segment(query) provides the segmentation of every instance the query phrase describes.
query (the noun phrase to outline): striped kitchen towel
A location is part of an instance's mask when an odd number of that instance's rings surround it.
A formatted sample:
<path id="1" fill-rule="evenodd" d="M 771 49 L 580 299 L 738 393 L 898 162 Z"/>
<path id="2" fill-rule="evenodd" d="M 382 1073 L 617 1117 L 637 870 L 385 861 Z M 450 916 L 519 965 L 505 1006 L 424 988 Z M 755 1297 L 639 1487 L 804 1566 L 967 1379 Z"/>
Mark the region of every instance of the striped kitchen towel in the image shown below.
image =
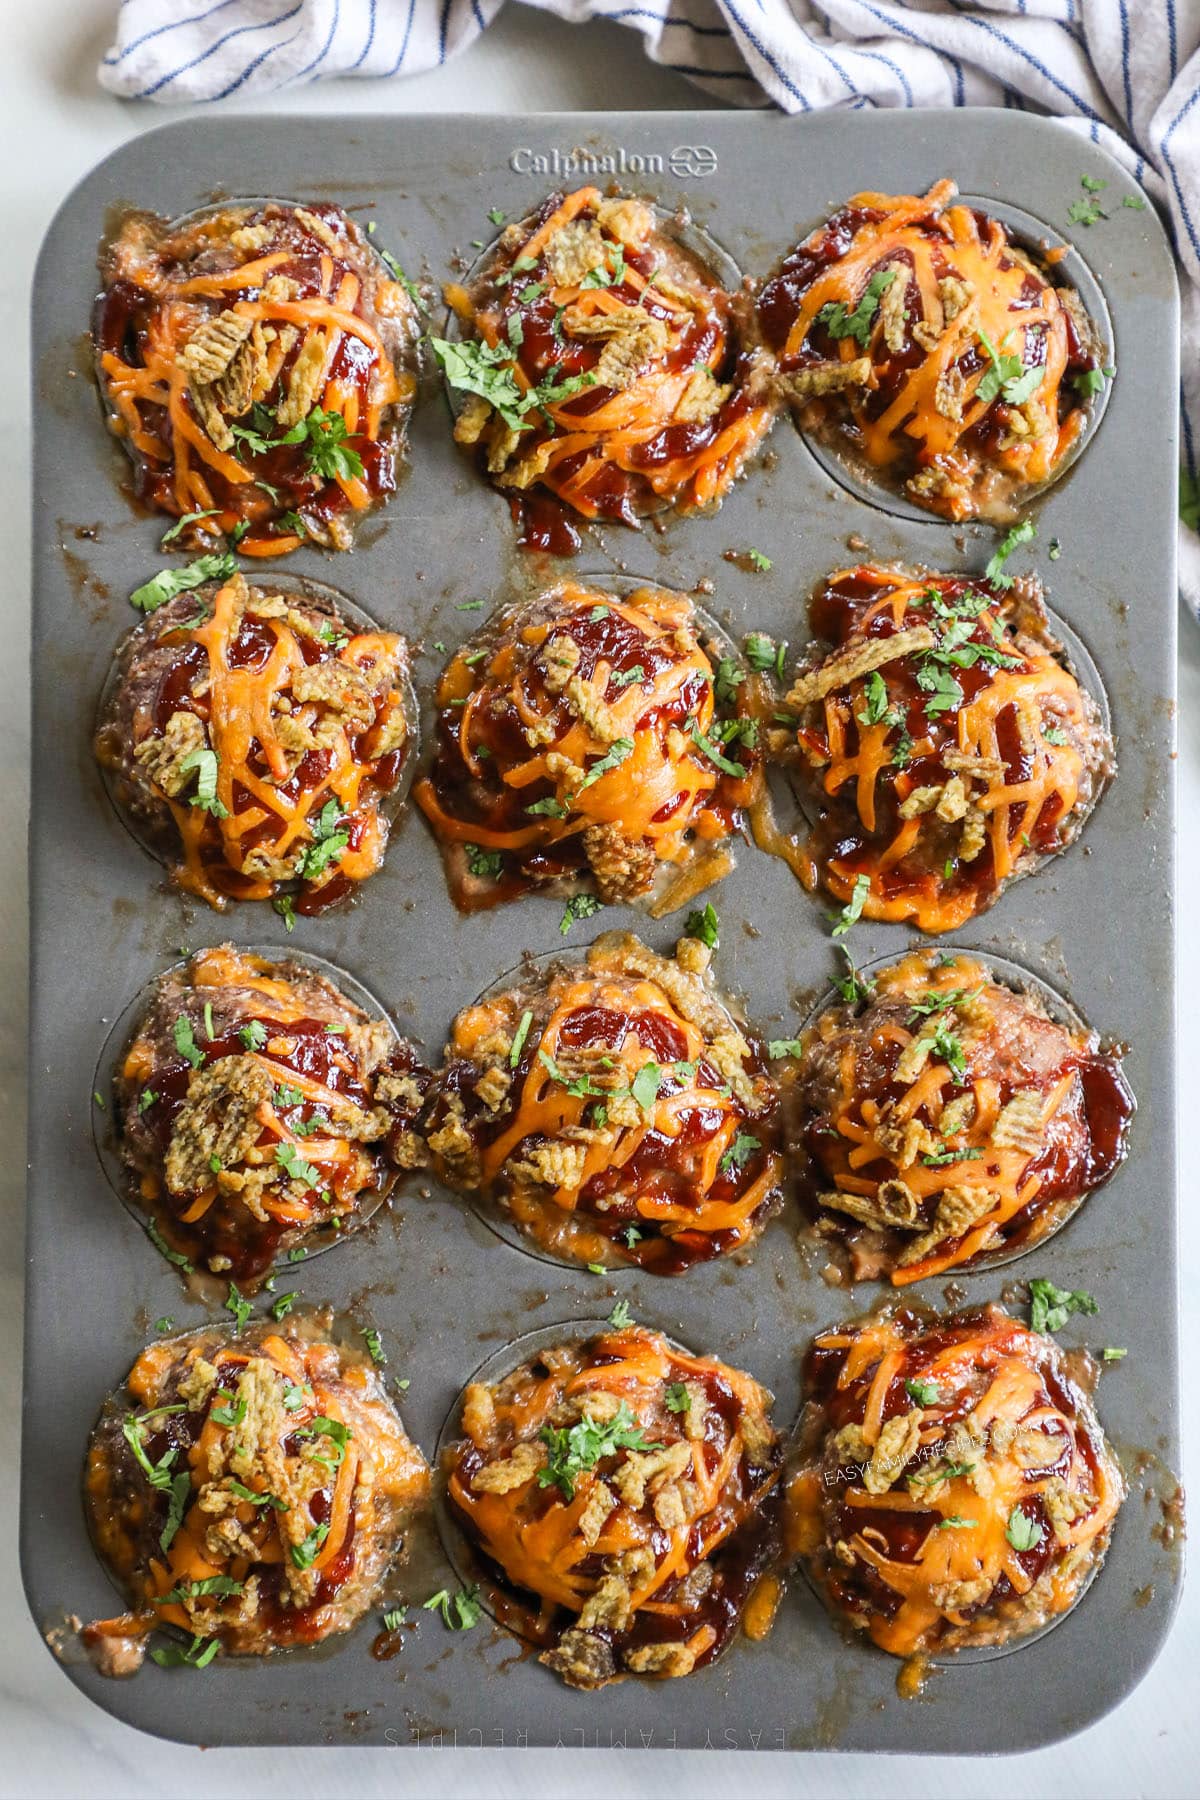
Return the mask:
<path id="1" fill-rule="evenodd" d="M 1170 216 L 1184 287 L 1180 583 L 1194 613 L 1200 610 L 1200 0 L 637 0 L 528 0 L 572 22 L 603 17 L 641 31 L 649 55 L 725 101 L 803 112 L 830 107 L 991 105 L 1060 115 L 1067 126 L 1111 151 Z M 435 67 L 471 43 L 499 11 L 504 0 L 121 0 L 114 44 L 99 68 L 101 84 L 121 97 L 162 102 L 208 102 L 266 92 L 339 76 L 395 76 Z"/>

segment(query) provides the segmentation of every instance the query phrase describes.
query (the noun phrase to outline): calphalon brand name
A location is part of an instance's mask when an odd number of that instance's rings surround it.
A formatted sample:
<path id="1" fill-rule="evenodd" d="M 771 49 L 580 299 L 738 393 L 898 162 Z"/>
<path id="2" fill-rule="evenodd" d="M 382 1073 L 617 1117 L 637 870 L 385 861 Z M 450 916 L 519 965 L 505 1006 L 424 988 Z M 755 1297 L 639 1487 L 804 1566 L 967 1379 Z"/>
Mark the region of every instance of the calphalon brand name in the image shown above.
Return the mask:
<path id="1" fill-rule="evenodd" d="M 520 174 L 548 176 L 671 174 L 678 179 L 704 179 L 716 173 L 718 162 L 716 152 L 708 145 L 678 145 L 666 153 L 628 152 L 622 145 L 599 151 L 584 148 L 537 150 L 524 146 L 515 148 L 508 159 L 510 168 Z"/>

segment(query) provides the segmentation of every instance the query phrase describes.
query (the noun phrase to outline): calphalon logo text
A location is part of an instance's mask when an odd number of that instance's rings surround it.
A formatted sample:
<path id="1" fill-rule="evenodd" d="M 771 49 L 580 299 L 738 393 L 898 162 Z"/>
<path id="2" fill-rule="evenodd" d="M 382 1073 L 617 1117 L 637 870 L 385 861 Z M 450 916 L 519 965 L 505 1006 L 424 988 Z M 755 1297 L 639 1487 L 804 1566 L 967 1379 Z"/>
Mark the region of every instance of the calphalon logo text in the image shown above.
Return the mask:
<path id="1" fill-rule="evenodd" d="M 707 145 L 678 145 L 666 154 L 627 152 L 623 146 L 604 151 L 579 148 L 565 151 L 555 147 L 547 151 L 536 151 L 529 147 L 518 147 L 510 154 L 509 165 L 515 173 L 558 177 L 664 174 L 668 172 L 678 179 L 704 179 L 715 174 L 718 164 L 716 152 Z"/>

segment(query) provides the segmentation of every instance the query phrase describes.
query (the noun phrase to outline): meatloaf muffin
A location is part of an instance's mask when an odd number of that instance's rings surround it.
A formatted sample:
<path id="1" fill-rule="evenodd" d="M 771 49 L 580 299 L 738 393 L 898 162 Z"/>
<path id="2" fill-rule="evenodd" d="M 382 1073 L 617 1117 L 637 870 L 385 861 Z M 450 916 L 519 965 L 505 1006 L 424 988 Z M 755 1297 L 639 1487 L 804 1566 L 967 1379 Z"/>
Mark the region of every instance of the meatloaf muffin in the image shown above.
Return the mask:
<path id="1" fill-rule="evenodd" d="M 473 446 L 497 486 L 516 500 L 546 490 L 574 515 L 636 524 L 641 516 L 670 506 L 684 512 L 720 502 L 773 421 L 768 362 L 758 347 L 753 305 L 746 294 L 725 292 L 715 272 L 682 243 L 679 226 L 645 202 L 585 188 L 549 196 L 535 215 L 506 227 L 470 287 L 451 285 L 444 291 L 461 329 L 457 341 L 431 340 L 450 386 L 465 397 L 454 428 L 458 442 Z M 527 544 L 562 549 L 554 524 L 563 514 L 544 506 L 525 509 Z"/>
<path id="2" fill-rule="evenodd" d="M 171 1626 L 191 1639 L 150 1652 L 158 1663 L 203 1666 L 217 1654 L 262 1655 L 284 1647 L 312 1645 L 351 1628 L 374 1601 L 387 1571 L 402 1550 L 407 1521 L 429 1496 L 429 1467 L 410 1440 L 370 1358 L 328 1338 L 328 1319 L 319 1315 L 257 1324 L 232 1336 L 216 1326 L 150 1344 L 138 1357 L 122 1390 L 108 1401 L 92 1434 L 86 1463 L 85 1502 L 96 1550 L 126 1595 L 133 1612 L 86 1627 L 85 1642 L 106 1647 L 109 1673 L 131 1673 L 140 1661 L 149 1632 Z"/>
<path id="3" fill-rule="evenodd" d="M 817 1336 L 806 1358 L 800 1463 L 787 1491 L 788 1538 L 835 1617 L 902 1658 L 1008 1643 L 1050 1624 L 1073 1605 L 1102 1561 L 1124 1492 L 1122 1477 L 1089 1398 L 1056 1343 L 993 1305 L 941 1319 L 892 1310 Z"/>
<path id="4" fill-rule="evenodd" d="M 856 997 L 825 1010 L 805 1034 L 796 1087 L 798 1125 L 809 1161 L 803 1186 L 822 1234 L 847 1245 L 853 1278 L 888 1275 L 895 1286 L 1011 1256 L 1049 1237 L 1124 1160 L 1133 1105 L 1116 1049 L 1102 1047 L 1095 1033 L 1053 1020 L 1038 995 L 1002 985 L 981 960 L 924 951 L 857 981 Z"/>
<path id="5" fill-rule="evenodd" d="M 110 428 L 130 454 L 139 499 L 183 522 L 170 534 L 180 544 L 200 545 L 240 534 L 242 552 L 265 557 L 289 551 L 308 539 L 330 548 L 348 547 L 351 521 L 391 494 L 415 388 L 415 354 L 419 325 L 413 301 L 354 221 L 334 205 L 269 203 L 220 207 L 174 225 L 146 213 L 131 214 L 101 254 L 102 292 L 95 306 L 93 330 L 101 390 Z"/>
<path id="6" fill-rule="evenodd" d="M 449 1508 L 473 1547 L 497 1617 L 542 1647 L 539 1659 L 572 1686 L 593 1690 L 627 1674 L 663 1678 L 682 1677 L 717 1658 L 740 1627 L 749 1599 L 777 1555 L 780 1443 L 768 1415 L 771 1396 L 749 1376 L 710 1357 L 696 1357 L 674 1347 L 658 1333 L 631 1326 L 548 1348 L 492 1385 L 474 1382 L 464 1390 L 461 1439 L 447 1452 Z"/>
<path id="7" fill-rule="evenodd" d="M 534 891 L 595 894 L 604 903 L 644 902 L 655 915 L 680 907 L 733 866 L 728 844 L 762 785 L 756 681 L 681 593 L 643 587 L 623 596 L 565 581 L 535 600 L 504 611 L 455 655 L 438 684 L 438 741 L 432 767 L 414 793 L 438 837 L 454 899 L 466 911 Z"/>
<path id="8" fill-rule="evenodd" d="M 581 959 L 555 961 L 459 1012 L 429 1100 L 427 1138 L 437 1173 L 449 1184 L 482 1197 L 549 1255 L 592 1265 L 637 1265 L 655 1274 L 677 1274 L 696 1263 L 743 1248 L 756 1236 L 782 1196 L 783 1162 L 779 1146 L 779 1095 L 759 1041 L 740 1026 L 710 980 L 710 950 L 695 938 L 680 939 L 674 959 L 659 956 L 632 936 L 612 933 L 600 937 Z"/>
<path id="9" fill-rule="evenodd" d="M 159 979 L 151 1004 L 117 1068 L 113 1110 L 132 1198 L 177 1263 L 184 1261 L 255 1285 L 282 1256 L 335 1242 L 364 1222 L 393 1185 L 399 1171 L 420 1165 L 424 1152 L 412 1128 L 429 1076 L 387 1020 L 370 1017 L 323 975 L 296 960 L 277 961 L 226 945 L 200 952 Z"/>
<path id="10" fill-rule="evenodd" d="M 118 652 L 97 729 L 96 752 L 118 808 L 128 814 L 137 834 L 167 861 L 177 885 L 222 910 L 229 900 L 272 900 L 283 914 L 318 912 L 342 899 L 381 865 L 414 728 L 406 642 L 394 633 L 349 626 L 331 601 L 298 591 L 272 592 L 250 586 L 239 572 L 224 583 L 171 599 L 131 632 Z"/>
<path id="11" fill-rule="evenodd" d="M 803 427 L 829 442 L 869 477 L 881 477 L 919 506 L 953 521 L 982 516 L 1010 520 L 1021 503 L 1060 472 L 1087 428 L 1090 405 L 1111 373 L 1098 331 L 1074 288 L 1054 284 L 1047 269 L 1014 243 L 1002 222 L 956 200 L 955 183 L 943 179 L 923 197 L 859 193 L 792 251 L 760 295 L 759 314 L 765 339 L 779 359 L 780 383 Z"/>
<path id="12" fill-rule="evenodd" d="M 820 885 L 849 907 L 849 917 L 910 921 L 929 933 L 952 931 L 992 904 L 1010 881 L 1033 872 L 1070 845 L 1115 771 L 1114 749 L 1094 698 L 1082 687 L 1050 630 L 1037 582 L 1001 576 L 999 582 L 865 565 L 838 571 L 815 593 L 809 613 L 814 638 L 787 699 L 799 719 L 792 753 L 798 786 L 814 827 L 800 875 L 810 889 Z"/>

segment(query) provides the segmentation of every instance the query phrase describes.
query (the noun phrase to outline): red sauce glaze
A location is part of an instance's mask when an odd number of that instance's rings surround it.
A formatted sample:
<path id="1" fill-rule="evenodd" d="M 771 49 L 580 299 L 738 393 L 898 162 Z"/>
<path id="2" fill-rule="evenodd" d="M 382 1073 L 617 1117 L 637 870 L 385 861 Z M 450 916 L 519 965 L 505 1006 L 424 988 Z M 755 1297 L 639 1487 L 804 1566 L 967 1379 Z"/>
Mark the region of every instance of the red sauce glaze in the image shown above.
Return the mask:
<path id="1" fill-rule="evenodd" d="M 556 192 L 518 231 L 512 228 L 469 294 L 470 320 L 488 341 L 509 343 L 523 382 L 536 389 L 591 381 L 605 344 L 593 336 L 573 336 L 562 320 L 566 305 L 588 304 L 589 290 L 602 285 L 606 301 L 641 310 L 646 318 L 664 324 L 669 336 L 633 381 L 635 390 L 655 405 L 658 380 L 706 367 L 717 384 L 734 388 L 707 419 L 675 420 L 678 397 L 662 404 L 661 419 L 646 425 L 641 404 L 635 426 L 621 426 L 619 451 L 615 426 L 551 460 L 535 484 L 508 491 L 521 547 L 562 556 L 575 555 L 582 541 L 571 516 L 608 519 L 635 527 L 643 516 L 669 506 L 694 507 L 719 499 L 766 428 L 769 416 L 751 379 L 755 360 L 735 315 L 732 300 L 709 270 L 656 227 L 642 244 L 624 243 L 604 225 L 607 258 L 599 278 L 575 286 L 555 283 L 542 248 L 532 259 L 523 250 L 540 227 L 573 198 Z M 588 431 L 588 422 L 621 394 L 608 386 L 579 385 L 526 415 L 514 460 L 530 458 L 555 438 Z M 655 290 L 651 277 L 666 270 L 687 285 L 695 304 L 683 309 Z M 594 197 L 571 216 L 594 221 L 602 199 L 597 190 L 586 190 Z M 719 464 L 709 488 L 701 485 L 704 464 L 715 457 Z M 732 448 L 719 448 L 740 425 L 747 426 Z"/>
<path id="2" fill-rule="evenodd" d="M 847 900 L 859 875 L 870 878 L 866 917 L 915 920 L 924 930 L 950 930 L 994 901 L 1007 879 L 1066 847 L 1108 772 L 1109 749 L 1090 699 L 1063 665 L 1040 610 L 1020 619 L 1021 643 L 1010 596 L 980 580 L 865 568 L 839 572 L 812 598 L 810 624 L 833 662 L 839 652 L 925 627 L 936 634 L 932 652 L 908 652 L 872 671 L 884 685 L 880 706 L 886 749 L 872 781 L 875 821 L 867 823 L 854 777 L 871 719 L 865 676 L 849 679 L 824 700 L 802 707 L 797 737 L 802 781 L 817 813 L 812 847 L 823 875 L 832 869 L 831 891 Z M 901 846 L 903 800 L 923 789 L 942 790 L 954 775 L 965 783 L 968 803 L 988 798 L 981 839 L 967 855 L 964 828 L 942 829 L 932 809 L 919 816 L 908 847 Z M 990 690 L 1003 684 L 1010 697 L 992 713 L 986 701 Z M 946 760 L 966 753 L 979 758 L 978 774 Z M 1043 795 L 1032 815 L 1024 797 L 1037 786 Z M 828 708 L 836 702 L 835 743 Z"/>
<path id="3" fill-rule="evenodd" d="M 398 355 L 406 327 L 375 315 L 371 283 L 392 287 L 366 244 L 337 208 L 317 202 L 306 210 L 340 235 L 341 253 L 336 253 L 288 208 L 247 209 L 245 219 L 270 225 L 273 234 L 264 245 L 243 254 L 206 237 L 203 223 L 172 230 L 157 222 L 149 231 L 143 218 L 131 219 L 109 253 L 109 269 L 131 271 L 113 274 L 93 306 L 92 334 L 104 383 L 126 381 L 128 371 L 159 370 L 164 332 L 173 344 L 178 318 L 189 317 L 177 348 L 206 320 L 241 302 L 261 303 L 265 284 L 276 277 L 292 284 L 287 303 L 332 302 L 346 282 L 358 291 L 348 310 L 373 326 Z M 272 541 L 304 537 L 306 528 L 320 538 L 330 521 L 353 518 L 352 500 L 343 487 L 311 460 L 307 441 L 255 450 L 239 438 L 228 453 L 252 476 L 248 483 L 231 479 L 217 461 L 199 457 L 208 497 L 204 508 L 180 504 L 175 425 L 166 406 L 142 393 L 136 398 L 138 441 L 134 442 L 129 421 L 114 404 L 111 417 L 133 460 L 136 497 L 167 514 L 214 508 L 221 518 L 187 529 L 181 542 L 200 542 L 205 531 L 230 530 L 241 521 L 251 527 L 249 542 L 261 554 L 274 554 Z M 380 351 L 349 331 L 341 333 L 314 405 L 365 421 L 378 411 L 381 395 L 398 401 L 396 375 L 381 366 Z M 395 491 L 400 430 L 393 403 L 375 430 L 350 430 L 343 441 L 361 465 L 360 484 L 370 502 L 382 500 Z M 268 441 L 286 434 L 273 418 L 306 341 L 303 327 L 283 358 L 259 412 L 230 415 Z M 217 296 L 178 292 L 196 277 L 200 264 L 203 274 L 248 272 L 244 281 L 230 280 Z M 187 389 L 182 404 L 201 433 L 204 426 Z M 263 273 L 260 264 L 279 255 Z M 295 513 L 306 521 L 297 532 Z"/>

